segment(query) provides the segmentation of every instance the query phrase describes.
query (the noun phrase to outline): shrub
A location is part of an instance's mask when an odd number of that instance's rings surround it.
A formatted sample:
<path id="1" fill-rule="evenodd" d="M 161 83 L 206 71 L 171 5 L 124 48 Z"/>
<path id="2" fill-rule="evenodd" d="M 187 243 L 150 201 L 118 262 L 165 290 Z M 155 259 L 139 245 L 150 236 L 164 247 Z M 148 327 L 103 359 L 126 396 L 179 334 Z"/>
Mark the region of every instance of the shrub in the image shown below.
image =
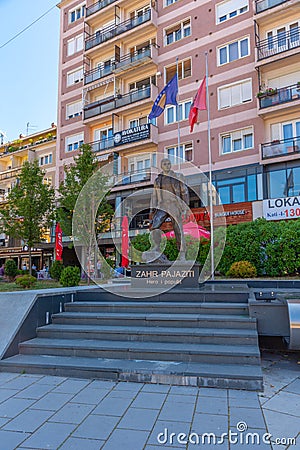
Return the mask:
<path id="1" fill-rule="evenodd" d="M 8 276 L 10 281 L 12 281 L 15 277 L 17 275 L 18 271 L 17 265 L 14 260 L 10 259 L 8 259 L 5 263 L 4 273 Z"/>
<path id="2" fill-rule="evenodd" d="M 59 281 L 64 267 L 61 261 L 55 260 L 51 266 L 50 269 L 50 275 L 52 279 Z"/>
<path id="3" fill-rule="evenodd" d="M 80 281 L 80 269 L 77 267 L 68 266 L 63 269 L 60 279 L 60 283 L 63 287 L 67 287 L 78 286 Z"/>
<path id="4" fill-rule="evenodd" d="M 36 282 L 36 278 L 30 275 L 25 275 L 21 276 L 18 276 L 15 281 L 17 285 L 25 289 L 27 288 L 31 288 Z"/>
<path id="5" fill-rule="evenodd" d="M 257 272 L 255 266 L 253 265 L 248 261 L 240 261 L 233 263 L 230 268 L 226 274 L 227 276 L 235 278 L 252 278 L 257 276 Z"/>

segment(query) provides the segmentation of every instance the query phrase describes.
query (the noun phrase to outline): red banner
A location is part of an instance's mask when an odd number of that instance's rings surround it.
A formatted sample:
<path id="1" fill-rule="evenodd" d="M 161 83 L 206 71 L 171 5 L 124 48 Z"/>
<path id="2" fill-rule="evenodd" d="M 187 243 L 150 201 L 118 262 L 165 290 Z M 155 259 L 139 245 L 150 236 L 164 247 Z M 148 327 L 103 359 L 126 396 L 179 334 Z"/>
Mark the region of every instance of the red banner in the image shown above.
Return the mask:
<path id="1" fill-rule="evenodd" d="M 63 250 L 62 239 L 62 230 L 59 223 L 56 224 L 55 235 L 55 260 L 62 261 L 62 254 Z"/>
<path id="2" fill-rule="evenodd" d="M 124 215 L 122 222 L 122 255 L 121 266 L 124 267 L 128 267 L 129 261 L 128 257 L 129 245 L 129 233 L 128 229 L 129 229 L 128 217 Z"/>

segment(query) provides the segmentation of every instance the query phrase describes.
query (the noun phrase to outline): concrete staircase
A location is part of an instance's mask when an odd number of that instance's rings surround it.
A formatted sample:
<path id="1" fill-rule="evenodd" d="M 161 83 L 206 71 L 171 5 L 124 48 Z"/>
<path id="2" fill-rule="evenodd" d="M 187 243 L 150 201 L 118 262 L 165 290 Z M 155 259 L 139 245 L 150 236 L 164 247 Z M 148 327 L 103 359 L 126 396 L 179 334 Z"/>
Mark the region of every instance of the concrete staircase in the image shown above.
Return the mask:
<path id="1" fill-rule="evenodd" d="M 217 295 L 212 292 L 201 295 L 190 292 L 172 292 L 150 300 L 126 299 L 109 295 L 110 301 L 106 300 L 108 296 L 103 291 L 89 301 L 82 301 L 65 304 L 65 311 L 52 315 L 52 323 L 37 329 L 37 338 L 19 344 L 20 354 L 1 361 L 0 370 L 31 373 L 41 373 L 57 375 L 170 384 L 258 390 L 262 390 L 262 377 L 255 319 L 250 318 L 248 312 L 248 294 L 227 292 Z"/>

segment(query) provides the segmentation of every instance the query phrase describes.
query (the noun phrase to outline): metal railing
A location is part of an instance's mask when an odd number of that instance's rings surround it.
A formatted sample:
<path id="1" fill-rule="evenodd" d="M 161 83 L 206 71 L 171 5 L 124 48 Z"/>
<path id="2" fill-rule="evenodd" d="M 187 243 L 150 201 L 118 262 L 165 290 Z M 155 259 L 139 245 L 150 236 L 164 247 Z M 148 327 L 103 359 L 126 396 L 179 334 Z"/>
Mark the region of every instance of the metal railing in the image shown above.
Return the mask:
<path id="1" fill-rule="evenodd" d="M 300 136 L 296 137 L 282 140 L 276 140 L 269 143 L 265 143 L 261 145 L 262 159 L 275 158 L 273 157 L 284 156 L 288 154 L 299 153 L 300 151 Z"/>
<path id="2" fill-rule="evenodd" d="M 15 177 L 20 174 L 21 170 L 21 168 L 17 168 L 15 169 L 11 169 L 5 172 L 2 172 L 0 175 L 0 179 L 1 181 Z"/>
<path id="3" fill-rule="evenodd" d="M 119 61 L 112 61 L 110 66 L 104 67 L 98 67 L 88 71 L 84 75 L 84 85 L 100 79 L 104 77 L 128 68 L 128 66 L 133 65 L 138 62 L 142 62 L 143 59 L 148 59 L 152 57 L 151 47 L 156 44 L 152 44 L 144 48 L 140 51 L 136 51 L 133 53 L 127 54 L 121 57 Z"/>
<path id="4" fill-rule="evenodd" d="M 112 110 L 131 104 L 144 99 L 150 98 L 151 94 L 151 84 L 141 89 L 136 89 L 126 94 L 115 97 L 107 101 L 106 99 L 96 102 L 92 103 L 84 107 L 84 119 L 88 119 Z"/>
<path id="5" fill-rule="evenodd" d="M 101 0 L 91 5 L 90 7 L 86 8 L 86 17 L 88 17 L 91 15 L 115 2 L 117 0 Z"/>
<path id="6" fill-rule="evenodd" d="M 106 150 L 114 147 L 114 140 L 113 136 L 108 138 L 96 141 L 94 141 L 88 144 L 90 145 L 93 152 L 105 151 Z"/>
<path id="7" fill-rule="evenodd" d="M 264 59 L 269 57 L 300 46 L 300 31 L 299 27 L 296 27 L 291 30 L 281 35 L 274 36 L 263 40 L 259 41 L 257 45 L 258 55 L 258 60 Z"/>
<path id="8" fill-rule="evenodd" d="M 123 22 L 116 25 L 112 25 L 103 29 L 103 30 L 97 32 L 85 40 L 85 49 L 86 51 L 117 36 L 134 28 L 148 21 L 150 21 L 151 17 L 151 11 L 150 9 L 146 11 L 141 15 L 137 15 Z"/>
<path id="9" fill-rule="evenodd" d="M 270 94 L 266 94 L 265 96 L 259 98 L 259 102 L 260 106 L 261 109 L 280 104 L 288 102 L 295 100 L 300 99 L 300 85 L 296 84 L 294 85 L 293 85 L 277 89 L 275 93 L 271 95 Z"/>
<path id="10" fill-rule="evenodd" d="M 259 13 L 271 8 L 272 8 L 288 1 L 289 0 L 256 0 L 256 13 Z"/>
<path id="11" fill-rule="evenodd" d="M 116 178 L 115 187 L 120 186 L 136 183 L 146 182 L 151 180 L 151 170 L 149 169 L 142 169 L 142 170 L 123 173 L 118 175 L 116 175 Z"/>

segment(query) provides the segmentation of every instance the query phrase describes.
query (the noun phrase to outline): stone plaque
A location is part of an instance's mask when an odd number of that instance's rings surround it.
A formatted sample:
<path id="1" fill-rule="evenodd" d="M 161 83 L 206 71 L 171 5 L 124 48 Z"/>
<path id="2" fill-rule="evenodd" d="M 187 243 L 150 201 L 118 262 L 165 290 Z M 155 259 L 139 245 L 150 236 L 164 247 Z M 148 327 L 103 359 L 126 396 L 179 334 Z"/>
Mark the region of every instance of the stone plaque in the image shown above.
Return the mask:
<path id="1" fill-rule="evenodd" d="M 193 288 L 199 286 L 199 281 L 200 265 L 195 263 L 191 268 L 184 262 L 181 264 L 177 262 L 175 266 L 173 263 L 163 264 L 158 264 L 154 263 L 135 265 L 131 267 L 131 284 L 133 288 L 158 289 L 175 287 L 180 288 Z"/>

